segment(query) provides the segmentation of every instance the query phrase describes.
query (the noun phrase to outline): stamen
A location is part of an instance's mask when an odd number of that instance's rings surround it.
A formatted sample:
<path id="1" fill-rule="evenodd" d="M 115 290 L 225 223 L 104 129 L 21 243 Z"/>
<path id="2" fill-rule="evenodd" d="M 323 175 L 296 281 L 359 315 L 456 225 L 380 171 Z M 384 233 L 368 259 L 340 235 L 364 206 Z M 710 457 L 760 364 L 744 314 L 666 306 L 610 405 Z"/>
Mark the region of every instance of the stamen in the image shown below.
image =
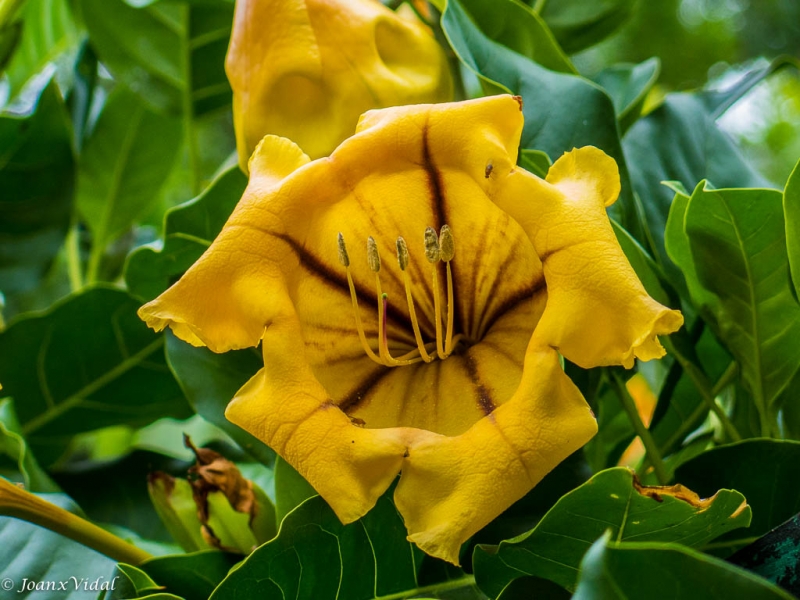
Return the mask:
<path id="1" fill-rule="evenodd" d="M 420 330 L 416 313 L 408 274 L 406 270 L 409 260 L 409 255 L 406 243 L 402 237 L 398 237 L 396 242 L 398 261 L 402 273 L 411 323 L 420 356 L 427 363 L 433 362 L 434 358 L 427 353 Z"/>
<path id="2" fill-rule="evenodd" d="M 365 352 L 374 362 L 383 365 L 383 361 L 376 355 L 367 342 L 365 332 L 361 322 L 358 304 L 357 295 L 349 266 L 349 260 L 343 236 L 340 232 L 338 235 L 338 250 L 340 263 L 346 268 L 346 272 L 357 329 L 360 341 Z"/>
<path id="3" fill-rule="evenodd" d="M 425 252 L 427 260 L 431 263 L 432 271 L 432 287 L 434 298 L 434 305 L 437 355 L 441 360 L 446 357 L 443 343 L 441 309 L 441 305 L 439 295 L 438 272 L 438 265 L 441 255 L 439 240 L 434 229 L 428 226 L 424 234 Z"/>
<path id="4" fill-rule="evenodd" d="M 419 356 L 411 359 L 405 359 L 406 355 L 400 359 L 396 359 L 391 356 L 388 347 L 387 322 L 388 306 L 388 294 L 382 292 L 379 302 L 379 322 L 380 350 L 381 358 L 385 360 L 385 365 L 390 367 L 399 366 L 406 366 L 419 362 L 423 359 Z M 413 352 L 412 356 L 417 353 Z"/>
<path id="5" fill-rule="evenodd" d="M 450 262 L 453 258 L 455 252 L 453 235 L 449 226 L 445 224 L 441 227 L 440 234 L 440 249 L 441 259 L 446 263 L 447 285 L 447 324 L 445 342 L 445 357 L 449 356 L 453 348 L 453 342 L 452 338 L 454 322 L 454 297 L 452 273 Z"/>

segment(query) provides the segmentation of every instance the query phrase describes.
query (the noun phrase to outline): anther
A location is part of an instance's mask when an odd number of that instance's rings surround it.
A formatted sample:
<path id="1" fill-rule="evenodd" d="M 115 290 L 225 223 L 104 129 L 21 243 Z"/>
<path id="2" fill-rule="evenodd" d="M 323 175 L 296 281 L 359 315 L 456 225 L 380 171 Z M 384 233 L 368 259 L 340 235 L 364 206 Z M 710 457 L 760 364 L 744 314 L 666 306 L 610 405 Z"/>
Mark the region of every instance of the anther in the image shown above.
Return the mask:
<path id="1" fill-rule="evenodd" d="M 437 263 L 440 259 L 440 247 L 436 232 L 432 227 L 427 227 L 424 236 L 425 253 L 427 260 L 432 264 Z"/>
<path id="2" fill-rule="evenodd" d="M 368 263 L 371 270 L 377 274 L 380 270 L 381 266 L 381 262 L 380 257 L 378 251 L 377 245 L 373 237 L 369 236 L 367 242 L 367 253 Z"/>
<path id="3" fill-rule="evenodd" d="M 451 261 L 454 256 L 454 241 L 452 232 L 449 226 L 445 224 L 441 228 L 439 236 L 440 257 L 442 261 L 447 262 Z"/>
<path id="4" fill-rule="evenodd" d="M 342 232 L 340 232 L 337 239 L 338 243 L 338 258 L 341 265 L 345 267 L 350 267 L 350 262 Z"/>
<path id="5" fill-rule="evenodd" d="M 408 265 L 409 261 L 409 255 L 406 242 L 402 237 L 398 237 L 396 242 L 397 256 L 399 266 L 401 271 L 405 271 Z"/>

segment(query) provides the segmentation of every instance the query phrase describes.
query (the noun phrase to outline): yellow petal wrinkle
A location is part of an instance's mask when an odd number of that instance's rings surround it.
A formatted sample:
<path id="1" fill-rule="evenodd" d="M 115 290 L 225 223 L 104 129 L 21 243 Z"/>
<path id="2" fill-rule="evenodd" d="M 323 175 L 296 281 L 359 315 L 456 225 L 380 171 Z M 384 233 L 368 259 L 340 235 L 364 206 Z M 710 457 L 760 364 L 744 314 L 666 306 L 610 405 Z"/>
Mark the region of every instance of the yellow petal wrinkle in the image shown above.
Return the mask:
<path id="1" fill-rule="evenodd" d="M 555 162 L 546 181 L 515 166 L 523 120 L 519 98 L 503 95 L 455 103 L 405 106 L 369 111 L 359 119 L 355 133 L 326 157 L 311 161 L 293 142 L 268 134 L 250 159 L 250 180 L 244 196 L 214 243 L 180 281 L 139 311 L 152 328 L 172 327 L 178 337 L 218 352 L 260 344 L 265 366 L 234 396 L 226 417 L 272 447 L 312 484 L 345 524 L 363 516 L 401 473 L 394 497 L 412 541 L 429 554 L 457 564 L 461 545 L 540 481 L 557 464 L 588 441 L 598 428 L 587 404 L 561 367 L 559 353 L 582 366 L 633 364 L 634 358 L 654 358 L 663 351 L 655 336 L 677 329 L 683 317 L 649 298 L 616 241 L 605 210 L 620 192 L 615 162 L 594 147 L 575 150 Z M 291 18 L 314 18 L 302 3 Z"/>
<path id="2" fill-rule="evenodd" d="M 425 24 L 411 11 L 394 12 L 375 0 L 237 0 L 233 31 L 225 67 L 234 93 L 234 124 L 240 161 L 243 168 L 259 140 L 266 134 L 285 136 L 297 142 L 314 158 L 327 155 L 351 133 L 360 115 L 368 109 L 396 105 L 450 100 L 452 84 L 444 53 Z"/>

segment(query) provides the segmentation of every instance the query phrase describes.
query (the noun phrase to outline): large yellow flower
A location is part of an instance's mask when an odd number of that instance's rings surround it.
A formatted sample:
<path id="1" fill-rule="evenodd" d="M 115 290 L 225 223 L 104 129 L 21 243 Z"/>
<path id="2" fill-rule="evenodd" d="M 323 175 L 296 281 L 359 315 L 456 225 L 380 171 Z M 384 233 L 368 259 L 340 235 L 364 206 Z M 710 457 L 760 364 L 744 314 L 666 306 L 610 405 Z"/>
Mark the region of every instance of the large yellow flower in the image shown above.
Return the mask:
<path id="1" fill-rule="evenodd" d="M 234 94 L 234 118 L 239 156 L 243 169 L 256 145 L 266 133 L 284 136 L 295 141 L 313 158 L 327 155 L 352 132 L 361 114 L 370 109 L 410 103 L 446 101 L 452 99 L 452 84 L 444 53 L 427 26 L 405 5 L 396 14 L 376 0 L 238 0 L 226 68 Z"/>
<path id="2" fill-rule="evenodd" d="M 429 554 L 457 563 L 460 544 L 539 482 L 545 474 L 594 435 L 597 426 L 587 404 L 560 367 L 559 352 L 582 367 L 623 364 L 664 354 L 655 336 L 677 330 L 683 317 L 650 299 L 618 246 L 605 211 L 620 192 L 616 162 L 592 146 L 567 153 L 553 165 L 545 181 L 515 166 L 523 119 L 518 98 L 499 96 L 460 103 L 398 107 L 365 113 L 354 135 L 328 157 L 312 162 L 291 141 L 267 135 L 251 158 L 249 188 L 216 241 L 179 282 L 139 312 L 157 331 L 169 325 L 180 338 L 218 352 L 262 344 L 264 368 L 235 395 L 226 416 L 273 447 L 315 487 L 345 523 L 363 516 L 402 470 L 394 498 L 413 541 Z"/>

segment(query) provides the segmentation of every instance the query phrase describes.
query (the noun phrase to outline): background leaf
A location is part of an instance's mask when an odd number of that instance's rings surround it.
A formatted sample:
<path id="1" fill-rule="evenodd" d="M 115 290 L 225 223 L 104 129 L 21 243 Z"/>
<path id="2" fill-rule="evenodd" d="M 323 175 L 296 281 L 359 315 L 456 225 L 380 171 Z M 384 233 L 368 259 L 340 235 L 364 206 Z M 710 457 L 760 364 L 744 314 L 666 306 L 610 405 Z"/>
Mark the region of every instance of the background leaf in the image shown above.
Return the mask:
<path id="1" fill-rule="evenodd" d="M 201 195 L 166 212 L 164 239 L 161 249 L 147 246 L 136 249 L 128 257 L 125 270 L 126 285 L 132 294 L 144 300 L 151 300 L 164 291 L 197 260 L 217 236 L 241 197 L 247 184 L 247 179 L 236 165 L 221 173 Z"/>
<path id="2" fill-rule="evenodd" d="M 742 492 L 752 508 L 753 518 L 749 528 L 729 533 L 712 544 L 710 548 L 720 555 L 727 556 L 733 551 L 754 541 L 774 527 L 778 526 L 800 510 L 800 482 L 795 475 L 797 465 L 800 460 L 800 443 L 786 440 L 752 439 L 711 449 L 679 466 L 675 475 L 676 480 L 698 492 L 702 496 L 712 493 L 721 482 Z"/>
<path id="3" fill-rule="evenodd" d="M 225 408 L 236 393 L 263 365 L 259 352 L 254 349 L 233 351 L 218 355 L 205 348 L 195 348 L 167 332 L 167 360 L 188 401 L 198 414 L 227 433 L 246 451 L 256 459 L 267 465 L 273 464 L 276 454 L 262 442 L 244 430 L 227 420 L 224 415 Z"/>
<path id="4" fill-rule="evenodd" d="M 574 600 L 623 600 L 627 598 L 648 598 L 652 600 L 711 600 L 733 598 L 746 598 L 750 600 L 789 600 L 792 596 L 761 578 L 749 572 L 677 544 L 630 543 L 616 544 L 611 541 L 611 536 L 606 535 L 595 543 L 587 553 L 581 564 L 581 575 Z"/>
<path id="5" fill-rule="evenodd" d="M 15 314 L 19 307 L 15 295 L 34 290 L 50 267 L 64 240 L 71 219 L 75 174 L 75 165 L 71 145 L 72 134 L 67 115 L 55 84 L 51 82 L 44 90 L 30 115 L 0 113 L 0 254 L 0 289 L 6 296 L 9 316 Z"/>
<path id="6" fill-rule="evenodd" d="M 615 64 L 597 73 L 592 79 L 606 91 L 612 100 L 620 126 L 620 130 L 623 134 L 639 117 L 646 98 L 648 94 L 656 82 L 660 71 L 660 62 L 655 57 L 638 64 Z"/>
<path id="7" fill-rule="evenodd" d="M 87 280 L 91 284 L 97 279 L 100 263 L 108 244 L 132 226 L 154 202 L 176 159 L 180 146 L 181 121 L 151 112 L 134 93 L 119 87 L 110 95 L 91 135 L 86 142 L 81 157 L 78 175 L 77 206 L 92 235 L 92 251 L 87 269 Z"/>
<path id="8" fill-rule="evenodd" d="M 153 558 L 138 566 L 160 585 L 165 587 L 165 591 L 178 595 L 188 600 L 207 600 L 217 585 L 222 581 L 229 571 L 241 558 L 240 556 L 216 551 L 204 551 L 181 555 L 173 555 Z"/>
<path id="9" fill-rule="evenodd" d="M 74 434 L 117 424 L 144 425 L 164 416 L 187 417 L 189 411 L 180 389 L 165 364 L 163 351 L 164 338 L 151 332 L 136 314 L 139 303 L 123 291 L 105 288 L 93 288 L 68 298 L 46 313 L 18 320 L 0 335 L 0 378 L 8 395 L 13 397 L 23 433 L 39 459 L 46 465 L 55 460 Z"/>
<path id="10" fill-rule="evenodd" d="M 792 172 L 786 184 L 783 197 L 783 206 L 786 230 L 786 239 L 788 256 L 795 293 L 795 298 L 800 298 L 800 160 Z"/>
<path id="11" fill-rule="evenodd" d="M 572 54 L 594 45 L 607 37 L 620 27 L 634 13 L 635 0 L 599 0 L 587 3 L 580 0 L 552 0 L 544 2 L 541 15 L 552 31 L 559 43 L 567 53 Z"/>
<path id="12" fill-rule="evenodd" d="M 85 579 L 87 586 L 99 578 L 101 583 L 112 581 L 115 565 L 114 561 L 69 539 L 43 528 L 14 518 L 0 517 L 0 580 L 10 579 L 14 585 L 14 596 L 23 599 L 40 599 L 96 600 L 98 591 L 83 591 L 82 584 L 78 591 L 69 577 L 76 577 L 79 583 Z M 67 581 L 67 590 L 58 592 L 28 591 L 16 594 L 26 577 L 30 581 Z M 43 494 L 42 498 L 72 512 L 79 512 L 74 503 L 62 494 Z M 49 560 L 41 559 L 49 556 Z"/>

